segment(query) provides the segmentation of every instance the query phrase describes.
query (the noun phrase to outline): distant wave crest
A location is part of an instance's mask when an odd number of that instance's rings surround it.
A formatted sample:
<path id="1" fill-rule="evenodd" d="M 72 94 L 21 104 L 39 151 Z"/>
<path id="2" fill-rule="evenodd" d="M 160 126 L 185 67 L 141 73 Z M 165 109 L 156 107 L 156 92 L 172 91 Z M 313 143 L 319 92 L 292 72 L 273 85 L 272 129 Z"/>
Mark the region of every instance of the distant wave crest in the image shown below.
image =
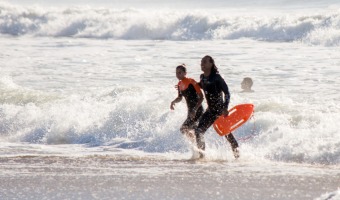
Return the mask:
<path id="1" fill-rule="evenodd" d="M 292 42 L 296 41 L 316 45 L 339 46 L 340 42 L 340 12 L 307 15 L 252 16 L 232 15 L 217 13 L 212 14 L 205 11 L 195 11 L 191 12 L 177 11 L 153 11 L 128 9 L 124 10 L 117 10 L 102 8 L 77 7 L 65 9 L 55 8 L 23 7 L 2 3 L 0 6 L 0 35 L 21 36 L 28 35 L 37 37 L 42 36 L 55 37 L 95 38 L 102 39 L 147 40 L 215 40 L 213 39 L 230 40 L 244 38 L 248 38 L 256 40 L 274 42 Z"/>

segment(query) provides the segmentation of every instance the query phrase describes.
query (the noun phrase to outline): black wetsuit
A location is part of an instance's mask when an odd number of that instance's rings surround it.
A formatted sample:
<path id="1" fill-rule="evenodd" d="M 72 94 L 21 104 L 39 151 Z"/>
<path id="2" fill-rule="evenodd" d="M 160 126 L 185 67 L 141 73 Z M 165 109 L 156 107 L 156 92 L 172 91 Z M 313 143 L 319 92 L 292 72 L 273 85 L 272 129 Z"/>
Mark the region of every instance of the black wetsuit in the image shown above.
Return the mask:
<path id="1" fill-rule="evenodd" d="M 201 105 L 197 110 L 194 119 L 189 118 L 189 113 L 193 111 L 193 110 L 197 104 L 199 98 L 198 94 L 202 94 L 198 83 L 192 79 L 188 78 L 185 78 L 179 82 L 178 85 L 178 96 L 181 97 L 183 96 L 185 98 L 188 109 L 188 113 L 187 118 L 181 127 L 182 134 L 183 132 L 184 134 L 183 130 L 186 129 L 194 129 L 197 122 L 203 113 L 203 108 Z"/>
<path id="2" fill-rule="evenodd" d="M 198 148 L 204 150 L 205 148 L 205 144 L 203 135 L 206 131 L 223 112 L 224 108 L 228 108 L 230 99 L 230 95 L 228 87 L 223 78 L 217 73 L 213 73 L 206 77 L 201 73 L 200 80 L 200 85 L 203 90 L 208 104 L 208 108 L 203 114 L 199 121 L 198 127 L 195 130 L 196 137 Z M 231 132 L 230 134 L 226 135 L 227 140 L 230 142 L 233 149 L 237 148 L 238 144 Z M 223 101 L 223 92 L 225 97 Z"/>

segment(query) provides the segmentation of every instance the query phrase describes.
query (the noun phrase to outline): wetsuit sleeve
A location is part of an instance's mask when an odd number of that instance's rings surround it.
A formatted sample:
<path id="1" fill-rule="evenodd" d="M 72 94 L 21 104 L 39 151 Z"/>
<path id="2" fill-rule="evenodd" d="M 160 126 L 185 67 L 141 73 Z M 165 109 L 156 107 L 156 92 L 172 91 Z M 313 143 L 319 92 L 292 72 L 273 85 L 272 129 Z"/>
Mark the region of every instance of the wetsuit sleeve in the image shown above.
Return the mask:
<path id="1" fill-rule="evenodd" d="M 198 83 L 194 80 L 192 78 L 191 83 L 194 87 L 196 92 L 198 93 L 196 94 L 202 94 L 199 84 L 200 83 Z"/>
<path id="2" fill-rule="evenodd" d="M 230 93 L 227 85 L 223 78 L 218 74 L 217 77 L 218 84 L 221 89 L 225 95 L 225 101 L 224 103 L 226 108 L 228 108 L 230 100 Z"/>

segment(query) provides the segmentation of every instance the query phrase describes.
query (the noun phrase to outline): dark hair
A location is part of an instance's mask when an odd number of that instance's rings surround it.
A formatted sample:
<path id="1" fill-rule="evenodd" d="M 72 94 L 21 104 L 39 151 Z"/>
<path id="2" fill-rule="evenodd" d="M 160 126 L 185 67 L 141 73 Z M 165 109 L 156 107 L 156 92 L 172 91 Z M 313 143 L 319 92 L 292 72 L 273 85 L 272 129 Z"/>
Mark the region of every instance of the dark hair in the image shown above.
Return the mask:
<path id="1" fill-rule="evenodd" d="M 186 69 L 185 64 L 183 64 L 178 66 L 177 65 L 176 70 L 179 69 L 186 73 Z"/>
<path id="2" fill-rule="evenodd" d="M 219 73 L 218 70 L 218 68 L 216 67 L 214 59 L 210 56 L 208 55 L 207 55 L 203 58 L 209 58 L 209 62 L 212 63 L 213 67 L 212 65 L 211 72 L 212 74 L 216 74 Z"/>
<path id="3" fill-rule="evenodd" d="M 253 84 L 253 83 L 252 79 L 249 77 L 245 77 L 244 80 L 246 82 L 250 85 L 251 88 Z"/>

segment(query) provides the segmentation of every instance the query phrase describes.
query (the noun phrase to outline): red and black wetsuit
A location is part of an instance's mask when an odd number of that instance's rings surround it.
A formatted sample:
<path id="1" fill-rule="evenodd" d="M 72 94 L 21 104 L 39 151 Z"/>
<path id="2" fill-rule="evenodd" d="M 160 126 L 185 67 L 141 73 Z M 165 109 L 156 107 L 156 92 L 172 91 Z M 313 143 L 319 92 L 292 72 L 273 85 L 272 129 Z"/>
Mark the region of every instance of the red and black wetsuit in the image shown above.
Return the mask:
<path id="1" fill-rule="evenodd" d="M 200 85 L 203 90 L 208 104 L 208 108 L 203 114 L 199 121 L 198 127 L 195 130 L 197 144 L 200 149 L 205 149 L 205 143 L 203 137 L 203 135 L 206 131 L 223 112 L 224 108 L 228 108 L 230 99 L 230 95 L 228 87 L 223 78 L 217 73 L 213 73 L 206 77 L 201 73 L 200 80 Z M 238 146 L 237 142 L 231 133 L 226 136 L 226 137 L 231 144 L 233 148 L 237 148 Z M 223 92 L 225 97 L 223 98 Z"/>
<path id="2" fill-rule="evenodd" d="M 183 124 L 181 129 L 182 131 L 182 128 L 188 128 L 193 129 L 195 124 L 201 116 L 203 112 L 203 107 L 201 106 L 197 109 L 196 114 L 196 115 L 193 120 L 189 117 L 189 113 L 194 109 L 198 102 L 199 98 L 198 94 L 202 94 L 199 84 L 194 80 L 190 78 L 185 78 L 178 82 L 178 96 L 181 97 L 183 96 L 185 98 L 188 109 L 188 116 L 184 123 Z"/>

